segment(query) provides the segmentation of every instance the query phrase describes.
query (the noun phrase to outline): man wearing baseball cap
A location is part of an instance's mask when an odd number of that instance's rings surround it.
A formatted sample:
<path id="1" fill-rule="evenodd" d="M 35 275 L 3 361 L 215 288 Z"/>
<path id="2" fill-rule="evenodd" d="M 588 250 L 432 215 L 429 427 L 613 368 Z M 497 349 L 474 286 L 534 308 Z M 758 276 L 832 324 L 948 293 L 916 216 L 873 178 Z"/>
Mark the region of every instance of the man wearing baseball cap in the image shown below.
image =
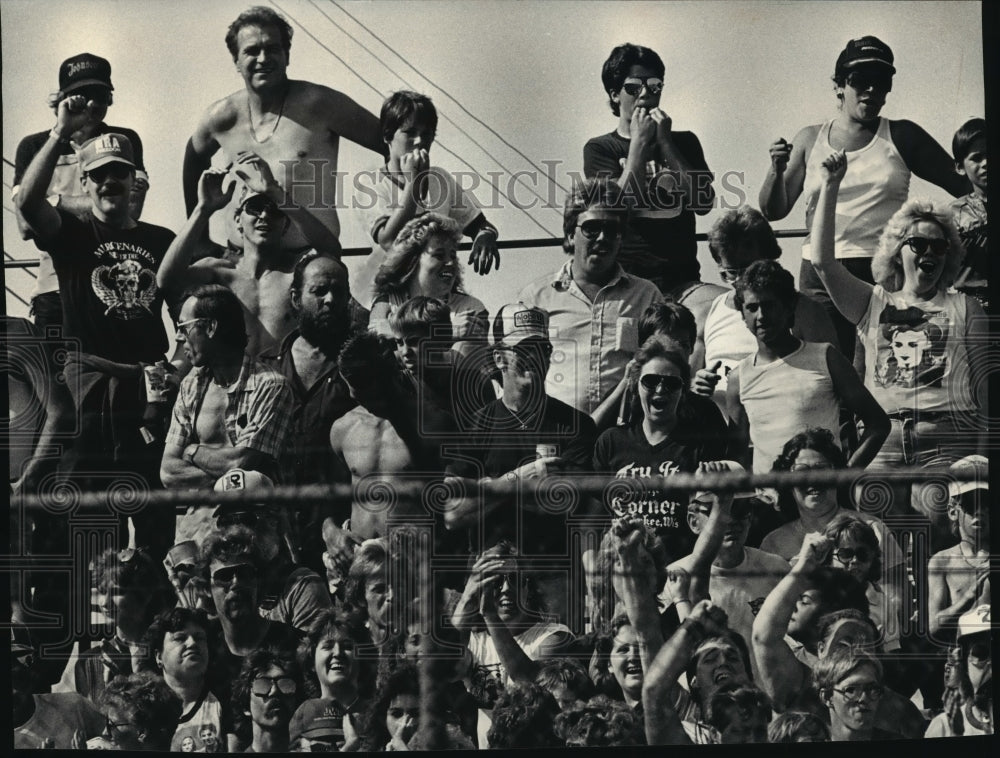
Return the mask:
<path id="1" fill-rule="evenodd" d="M 535 483 L 525 483 L 557 469 L 564 471 L 588 471 L 597 433 L 592 418 L 546 392 L 545 378 L 550 369 L 553 347 L 549 337 L 549 314 L 542 309 L 518 301 L 500 307 L 492 324 L 493 360 L 501 375 L 502 396 L 483 407 L 474 418 L 473 431 L 463 461 L 467 462 L 454 468 L 464 481 L 463 496 L 450 499 L 444 520 L 450 529 L 469 529 L 470 545 L 477 555 L 503 538 L 513 541 L 522 557 L 545 556 L 555 559 L 567 556 L 566 531 L 567 511 L 544 509 L 531 494 Z M 538 585 L 553 613 L 566 609 L 565 582 L 550 582 L 542 575 Z M 483 544 L 475 543 L 481 533 Z"/>
<path id="2" fill-rule="evenodd" d="M 64 336 L 74 342 L 64 371 L 80 417 L 80 430 L 67 468 L 77 475 L 95 477 L 84 486 L 105 489 L 113 486 L 115 475 L 142 478 L 151 489 L 159 486 L 158 467 L 163 441 L 145 439 L 140 433 L 145 406 L 142 365 L 164 361 L 168 343 L 162 316 L 163 296 L 156 283 L 156 272 L 174 236 L 170 230 L 133 219 L 130 195 L 136 181 L 137 162 L 134 145 L 127 134 L 109 131 L 84 141 L 77 151 L 80 171 L 79 185 L 89 200 L 89 218 L 83 219 L 47 201 L 48 190 L 65 147 L 104 111 L 88 94 L 95 80 L 108 72 L 98 64 L 67 73 L 70 94 L 58 102 L 56 122 L 24 174 L 15 204 L 35 232 L 35 246 L 51 255 L 59 281 L 64 319 Z M 173 517 L 168 509 L 147 509 L 133 516 L 137 543 L 162 557 L 173 541 Z"/>
<path id="3" fill-rule="evenodd" d="M 76 149 L 92 137 L 111 132 L 124 134 L 133 146 L 136 177 L 131 193 L 132 217 L 139 220 L 148 187 L 148 177 L 144 171 L 142 143 L 135 131 L 122 127 L 106 125 L 103 120 L 112 101 L 111 65 L 106 59 L 87 53 L 82 53 L 64 61 L 59 68 L 59 90 L 49 95 L 49 105 L 56 111 L 61 101 L 72 95 L 83 96 L 92 106 L 85 122 L 59 146 L 57 162 L 45 194 L 49 203 L 82 219 L 89 217 L 91 206 L 90 198 L 80 185 L 80 169 Z M 50 256 L 44 251 L 39 251 L 38 277 L 31 298 L 33 316 L 36 324 L 42 328 L 63 323 L 58 279 Z M 21 140 L 16 151 L 12 198 L 16 199 L 25 173 L 32 160 L 49 139 L 49 131 L 29 135 Z M 32 239 L 37 233 L 18 212 L 16 216 L 22 239 Z"/>

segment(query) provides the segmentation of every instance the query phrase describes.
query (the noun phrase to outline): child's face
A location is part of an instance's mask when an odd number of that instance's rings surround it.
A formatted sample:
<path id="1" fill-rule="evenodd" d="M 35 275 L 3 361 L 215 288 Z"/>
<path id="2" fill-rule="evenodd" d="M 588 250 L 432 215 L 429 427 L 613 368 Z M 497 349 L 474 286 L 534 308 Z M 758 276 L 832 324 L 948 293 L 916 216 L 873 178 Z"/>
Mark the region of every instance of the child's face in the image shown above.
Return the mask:
<path id="1" fill-rule="evenodd" d="M 956 164 L 957 172 L 968 177 L 974 188 L 985 191 L 987 187 L 987 144 L 985 138 L 979 138 L 973 141 L 967 154 L 961 162 Z"/>
<path id="2" fill-rule="evenodd" d="M 425 124 L 419 123 L 411 116 L 404 124 L 397 129 L 392 139 L 388 143 L 390 158 L 398 161 L 406 154 L 418 149 L 430 150 L 434 137 Z"/>

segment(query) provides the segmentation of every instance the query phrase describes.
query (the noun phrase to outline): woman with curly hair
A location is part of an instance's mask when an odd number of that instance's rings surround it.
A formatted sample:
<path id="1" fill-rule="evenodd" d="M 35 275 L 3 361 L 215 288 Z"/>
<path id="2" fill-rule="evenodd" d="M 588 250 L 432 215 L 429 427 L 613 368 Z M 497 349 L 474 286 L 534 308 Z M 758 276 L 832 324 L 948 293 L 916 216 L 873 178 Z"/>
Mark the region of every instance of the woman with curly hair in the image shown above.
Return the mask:
<path id="1" fill-rule="evenodd" d="M 555 718 L 555 730 L 558 737 L 564 741 L 567 747 L 611 747 L 644 745 L 643 720 L 637 712 L 623 703 L 611 699 L 605 695 L 598 695 L 586 702 L 578 702 L 565 709 Z"/>
<path id="2" fill-rule="evenodd" d="M 427 213 L 408 222 L 399 233 L 389 255 L 375 275 L 374 296 L 369 327 L 381 335 L 393 337 L 388 318 L 405 302 L 418 295 L 436 298 L 450 308 L 456 351 L 466 355 L 478 343 L 484 343 L 488 329 L 488 311 L 482 302 L 462 290 L 462 271 L 457 259 L 457 245 L 462 233 L 456 222 L 439 214 Z"/>
<path id="3" fill-rule="evenodd" d="M 892 419 L 892 431 L 871 466 L 881 468 L 939 463 L 976 452 L 984 444 L 985 426 L 979 417 L 978 385 L 983 381 L 984 348 L 990 344 L 985 315 L 977 300 L 951 289 L 966 253 L 947 209 L 925 200 L 909 200 L 887 221 L 872 263 L 873 285 L 855 276 L 834 255 L 836 198 L 849 161 L 842 151 L 826 157 L 821 166 L 823 179 L 813 226 L 813 263 L 839 312 L 856 326 L 865 357 L 864 383 Z"/>

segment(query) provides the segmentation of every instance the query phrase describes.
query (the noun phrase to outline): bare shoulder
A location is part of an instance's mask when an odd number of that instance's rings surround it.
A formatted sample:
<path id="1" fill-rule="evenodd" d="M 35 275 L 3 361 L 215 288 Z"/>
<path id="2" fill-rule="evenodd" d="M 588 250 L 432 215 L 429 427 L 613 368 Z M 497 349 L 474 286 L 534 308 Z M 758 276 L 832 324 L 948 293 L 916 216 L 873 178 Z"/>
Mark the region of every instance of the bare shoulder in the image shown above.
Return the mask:
<path id="1" fill-rule="evenodd" d="M 246 92 L 241 90 L 233 93 L 209 105 L 202 116 L 200 126 L 214 136 L 231 130 L 236 124 L 244 108 L 246 100 Z"/>
<path id="2" fill-rule="evenodd" d="M 290 96 L 294 99 L 296 106 L 329 120 L 334 123 L 346 107 L 357 107 L 355 101 L 345 94 L 339 91 L 323 85 L 303 80 L 292 80 L 291 85 Z"/>

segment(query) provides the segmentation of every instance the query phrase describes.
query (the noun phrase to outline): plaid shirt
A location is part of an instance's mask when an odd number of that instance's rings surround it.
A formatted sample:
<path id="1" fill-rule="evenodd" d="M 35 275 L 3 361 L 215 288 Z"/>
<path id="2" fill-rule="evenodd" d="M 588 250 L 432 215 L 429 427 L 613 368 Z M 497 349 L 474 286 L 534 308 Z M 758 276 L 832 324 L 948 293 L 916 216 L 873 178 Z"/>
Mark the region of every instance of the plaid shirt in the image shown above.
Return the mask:
<path id="1" fill-rule="evenodd" d="M 252 449 L 277 460 L 282 452 L 288 435 L 293 403 L 292 392 L 285 377 L 245 354 L 238 380 L 229 389 L 224 420 L 227 437 L 233 446 Z M 182 381 L 166 441 L 167 446 L 175 446 L 181 449 L 194 442 L 198 442 L 195 422 L 211 380 L 211 370 L 207 367 L 197 367 Z"/>

